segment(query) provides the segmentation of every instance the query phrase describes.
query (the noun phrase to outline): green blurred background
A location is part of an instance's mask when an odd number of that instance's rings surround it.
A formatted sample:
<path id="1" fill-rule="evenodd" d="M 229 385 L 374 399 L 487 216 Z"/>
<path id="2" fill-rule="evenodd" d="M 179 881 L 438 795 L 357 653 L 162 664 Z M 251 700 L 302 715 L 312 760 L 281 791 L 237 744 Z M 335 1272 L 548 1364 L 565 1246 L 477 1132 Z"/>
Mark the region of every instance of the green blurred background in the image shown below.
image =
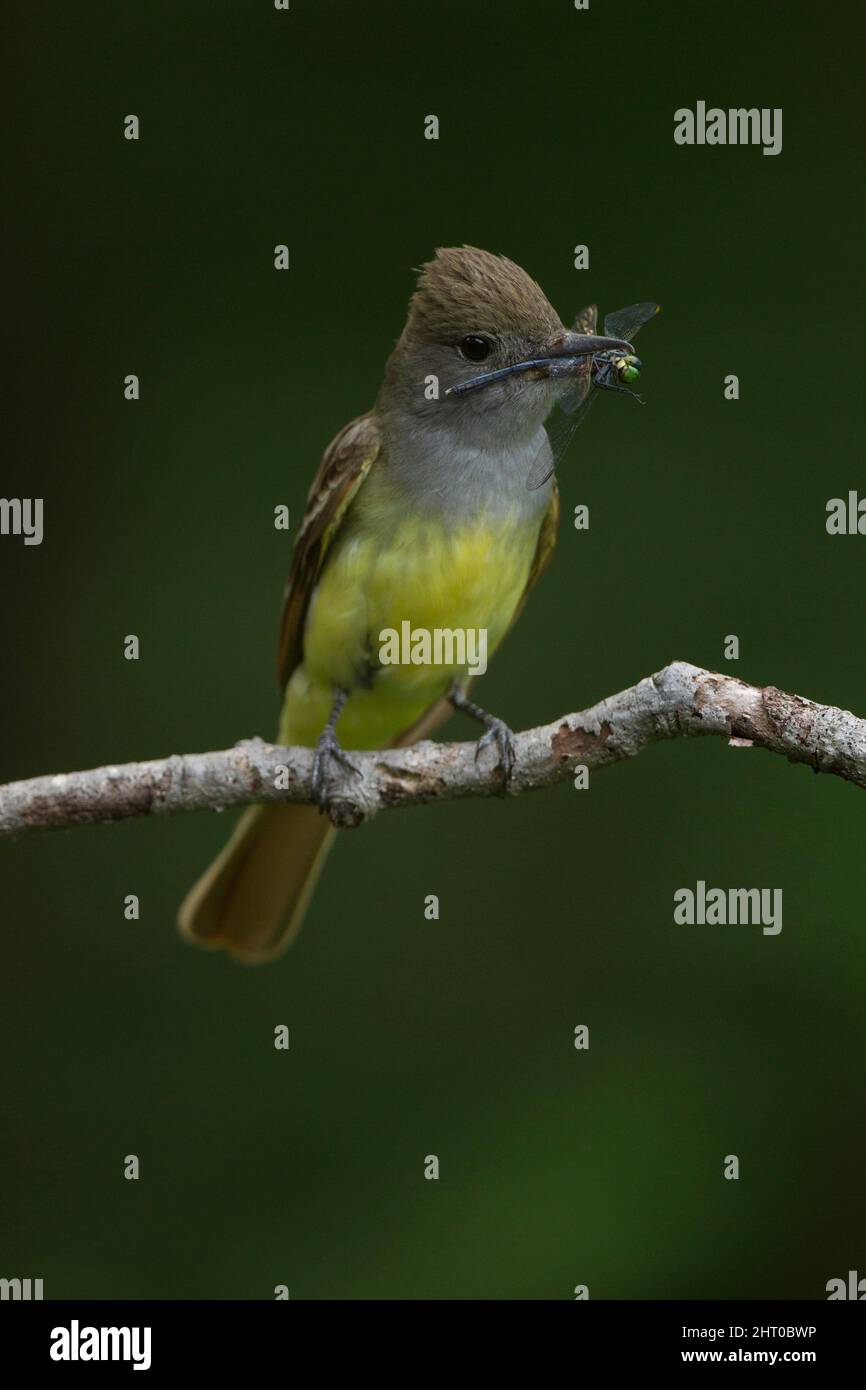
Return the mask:
<path id="1" fill-rule="evenodd" d="M 565 521 L 555 562 L 479 690 L 518 729 L 595 702 L 677 657 L 864 712 L 863 538 L 826 536 L 825 501 L 866 483 L 862 463 L 862 88 L 862 16 L 854 5 L 645 3 L 407 3 L 293 0 L 290 11 L 218 0 L 70 7 L 53 1 L 17 8 L 11 80 L 17 96 L 8 417 L 16 438 L 4 464 L 2 494 L 46 498 L 43 546 L 2 538 L 3 779 L 228 745 L 275 729 L 274 646 L 290 542 L 271 523 L 281 501 L 299 521 L 311 472 L 336 429 L 372 402 L 419 265 L 437 245 L 471 243 L 510 255 L 537 277 L 564 318 L 590 299 L 609 309 L 653 296 L 665 311 L 643 334 L 645 410 L 608 398 L 596 407 L 561 474 Z M 826 1280 L 864 1266 L 864 804 L 859 792 L 774 757 L 703 740 L 665 744 L 575 790 L 392 814 L 338 843 L 296 949 L 272 967 L 248 970 L 182 945 L 173 926 L 178 900 L 227 835 L 229 815 L 152 820 L 38 836 L 0 847 L 3 916 L 1 1276 L 44 1277 L 46 1297 L 270 1298 L 280 1282 L 297 1298 L 569 1298 L 579 1282 L 596 1298 L 823 1297 Z M 784 108 L 784 152 L 674 146 L 673 110 L 697 103 Z M 673 892 L 701 878 L 711 885 L 782 887 L 785 929 L 674 926 Z M 591 507 L 588 534 L 568 525 L 577 502 Z M 271 268 L 275 243 L 291 246 L 291 271 Z M 123 401 L 126 373 L 141 375 L 141 402 Z M 740 1155 L 741 1181 L 722 1180 L 725 1154 Z M 126 113 L 142 120 L 138 144 L 121 138 Z M 141 1181 L 122 1179 L 125 1154 L 141 1157 Z M 740 402 L 722 399 L 727 372 L 741 377 Z M 572 246 L 586 242 L 591 270 L 573 270 Z M 127 893 L 141 895 L 141 921 L 123 919 Z M 591 1026 L 590 1052 L 572 1048 L 576 1024 Z M 440 1156 L 441 1180 L 423 1180 L 424 1155 Z M 137 633 L 140 662 L 122 659 L 122 638 Z M 438 144 L 422 139 L 428 113 L 442 121 Z M 742 641 L 738 664 L 722 657 L 727 633 Z M 272 1047 L 278 1023 L 292 1030 L 288 1054 Z M 440 922 L 423 918 L 428 893 L 441 897 Z M 444 736 L 474 736 L 456 717 Z"/>

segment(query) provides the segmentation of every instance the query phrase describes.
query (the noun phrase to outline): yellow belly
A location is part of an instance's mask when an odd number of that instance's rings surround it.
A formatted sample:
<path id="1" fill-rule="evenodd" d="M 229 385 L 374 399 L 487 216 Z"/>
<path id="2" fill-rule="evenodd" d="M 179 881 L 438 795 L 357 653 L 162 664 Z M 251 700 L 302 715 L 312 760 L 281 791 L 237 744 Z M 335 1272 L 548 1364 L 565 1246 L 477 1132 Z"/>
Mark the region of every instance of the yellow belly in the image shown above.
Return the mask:
<path id="1" fill-rule="evenodd" d="M 526 584 L 537 541 L 537 528 L 498 517 L 494 522 L 475 519 L 461 531 L 448 531 L 443 525 L 403 519 L 391 534 L 356 533 L 337 543 L 324 568 L 308 611 L 304 639 L 304 660 L 289 682 L 279 736 L 285 744 L 313 745 L 327 720 L 336 686 L 351 691 L 336 730 L 346 748 L 380 747 L 415 720 L 457 680 L 467 676 L 466 666 L 435 664 L 380 664 L 381 634 L 409 623 L 412 630 L 486 630 L 487 657 L 492 654 L 507 629 Z M 366 676 L 366 688 L 357 683 Z"/>

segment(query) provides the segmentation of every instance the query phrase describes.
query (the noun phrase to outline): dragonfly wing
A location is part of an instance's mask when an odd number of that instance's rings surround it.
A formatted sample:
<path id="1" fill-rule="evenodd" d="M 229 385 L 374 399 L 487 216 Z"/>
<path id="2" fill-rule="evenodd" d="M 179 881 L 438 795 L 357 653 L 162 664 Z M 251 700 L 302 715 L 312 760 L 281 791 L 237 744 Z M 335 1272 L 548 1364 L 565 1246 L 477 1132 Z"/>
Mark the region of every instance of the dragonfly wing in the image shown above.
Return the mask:
<path id="1" fill-rule="evenodd" d="M 587 356 L 580 359 L 573 378 L 573 388 L 559 403 L 559 408 L 569 415 L 574 414 L 583 403 L 590 389 L 592 378 L 593 357 Z M 583 334 L 595 335 L 597 325 L 597 305 L 589 305 L 579 311 L 574 320 L 572 331 Z"/>
<path id="2" fill-rule="evenodd" d="M 607 315 L 604 322 L 604 334 L 609 337 L 617 337 L 631 342 L 641 326 L 660 312 L 660 306 L 653 302 L 642 302 L 613 312 Z"/>
<path id="3" fill-rule="evenodd" d="M 555 410 L 545 429 L 546 439 L 532 465 L 526 484 L 528 490 L 532 491 L 543 485 L 551 476 L 566 454 L 576 429 L 583 421 L 597 393 L 590 390 L 590 382 L 588 377 L 582 385 L 583 394 L 577 399 L 577 392 L 573 391 Z"/>
<path id="4" fill-rule="evenodd" d="M 593 358 L 586 358 L 581 362 L 580 367 L 574 379 L 574 385 L 567 395 L 560 400 L 557 409 L 572 417 L 583 404 L 590 390 L 592 379 L 592 366 Z"/>
<path id="5" fill-rule="evenodd" d="M 579 311 L 572 326 L 572 331 L 581 334 L 595 334 L 597 325 L 597 305 L 589 305 Z"/>

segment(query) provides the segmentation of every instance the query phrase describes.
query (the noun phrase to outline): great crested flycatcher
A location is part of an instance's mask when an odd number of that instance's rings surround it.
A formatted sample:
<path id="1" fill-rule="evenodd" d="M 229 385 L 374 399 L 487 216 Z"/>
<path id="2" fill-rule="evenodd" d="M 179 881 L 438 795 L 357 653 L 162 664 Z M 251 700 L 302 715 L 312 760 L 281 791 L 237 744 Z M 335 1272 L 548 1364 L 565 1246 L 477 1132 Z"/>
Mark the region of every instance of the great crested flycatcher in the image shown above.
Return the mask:
<path id="1" fill-rule="evenodd" d="M 513 758 L 509 728 L 468 699 L 468 667 L 379 661 L 380 635 L 385 631 L 484 630 L 489 653 L 499 644 L 552 555 L 560 508 L 554 479 L 530 491 L 526 482 L 540 451 L 550 449 L 543 423 L 561 393 L 588 386 L 592 351 L 629 345 L 592 335 L 594 310 L 575 325 L 591 332 L 567 331 L 538 285 L 515 263 L 476 248 L 441 249 L 421 270 L 404 329 L 386 365 L 383 384 L 373 409 L 346 426 L 327 448 L 311 487 L 285 594 L 279 645 L 279 680 L 284 699 L 278 737 L 281 744 L 315 747 L 313 791 L 319 805 L 271 804 L 248 808 L 227 845 L 186 898 L 179 915 L 182 932 L 200 944 L 223 947 L 245 962 L 271 959 L 291 942 L 300 924 L 334 831 L 324 815 L 333 763 L 352 765 L 340 746 L 358 750 L 410 744 L 431 731 L 456 707 L 487 726 L 481 744 L 495 743 L 506 782 Z M 450 389 L 483 374 L 493 379 L 456 393 Z"/>

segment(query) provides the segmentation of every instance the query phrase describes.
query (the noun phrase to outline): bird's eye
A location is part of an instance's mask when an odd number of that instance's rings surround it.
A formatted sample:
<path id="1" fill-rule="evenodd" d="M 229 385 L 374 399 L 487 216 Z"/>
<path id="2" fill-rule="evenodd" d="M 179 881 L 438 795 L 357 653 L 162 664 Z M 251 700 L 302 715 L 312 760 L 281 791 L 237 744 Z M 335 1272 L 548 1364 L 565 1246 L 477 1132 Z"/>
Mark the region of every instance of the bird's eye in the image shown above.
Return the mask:
<path id="1" fill-rule="evenodd" d="M 466 359 L 473 362 L 481 362 L 489 356 L 491 349 L 491 344 L 489 340 L 479 335 L 467 335 L 459 342 L 459 350 Z"/>

